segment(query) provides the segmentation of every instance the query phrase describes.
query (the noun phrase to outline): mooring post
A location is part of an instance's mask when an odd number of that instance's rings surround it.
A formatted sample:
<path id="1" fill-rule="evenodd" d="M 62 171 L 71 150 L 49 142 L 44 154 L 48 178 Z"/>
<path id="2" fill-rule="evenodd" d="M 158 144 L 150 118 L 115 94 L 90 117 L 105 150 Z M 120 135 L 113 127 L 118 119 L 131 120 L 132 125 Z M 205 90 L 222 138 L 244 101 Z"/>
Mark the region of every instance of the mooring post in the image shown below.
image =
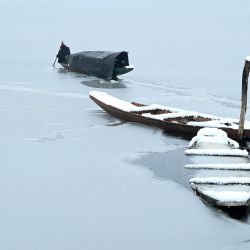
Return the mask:
<path id="1" fill-rule="evenodd" d="M 242 75 L 242 88 L 241 105 L 241 109 L 239 125 L 238 132 L 238 140 L 239 142 L 243 142 L 244 138 L 244 128 L 245 118 L 247 107 L 247 97 L 248 83 L 248 79 L 250 68 L 250 56 L 249 56 L 245 58 L 245 63 Z"/>

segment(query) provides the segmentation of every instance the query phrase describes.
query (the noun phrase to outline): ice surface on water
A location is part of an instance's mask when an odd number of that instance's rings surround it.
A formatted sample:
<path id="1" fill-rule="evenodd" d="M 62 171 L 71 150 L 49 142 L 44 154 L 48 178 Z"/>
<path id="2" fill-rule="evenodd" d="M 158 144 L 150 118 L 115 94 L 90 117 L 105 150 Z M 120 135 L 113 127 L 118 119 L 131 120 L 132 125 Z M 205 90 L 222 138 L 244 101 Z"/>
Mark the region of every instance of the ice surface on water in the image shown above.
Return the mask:
<path id="1" fill-rule="evenodd" d="M 191 1 L 127 1 L 124 5 L 117 1 L 47 1 L 23 1 L 12 0 L 0 2 L 1 41 L 0 108 L 1 122 L 0 139 L 0 189 L 1 199 L 0 230 L 1 236 L 0 249 L 18 250 L 49 249 L 99 250 L 104 249 L 149 249 L 207 249 L 249 249 L 249 228 L 248 224 L 231 220 L 223 214 L 204 205 L 188 189 L 170 180 L 157 179 L 149 172 L 129 162 L 131 158 L 141 153 L 156 153 L 151 168 L 155 163 L 164 172 L 165 167 L 174 173 L 177 168 L 181 173 L 183 167 L 180 155 L 172 152 L 170 162 L 163 157 L 168 148 L 182 150 L 189 142 L 164 134 L 160 130 L 136 124 L 124 123 L 118 126 L 107 126 L 118 121 L 102 111 L 88 98 L 89 88 L 99 89 L 101 85 L 80 84 L 94 79 L 51 68 L 60 43 L 64 39 L 74 52 L 85 50 L 129 50 L 130 64 L 136 64 L 135 70 L 122 78 L 126 87 L 104 89 L 110 94 L 125 100 L 135 100 L 148 104 L 153 103 L 227 117 L 239 117 L 241 73 L 245 57 L 249 54 L 248 23 L 249 2 L 209 1 L 205 2 Z"/>
<path id="2" fill-rule="evenodd" d="M 43 90 L 35 89 L 31 87 L 25 87 L 15 86 L 11 86 L 11 84 L 0 84 L 0 89 L 3 90 L 15 91 L 26 92 L 30 92 L 35 94 L 39 94 L 57 96 L 68 97 L 75 98 L 79 98 L 83 99 L 84 98 L 89 98 L 85 95 L 83 95 L 76 93 L 65 92 L 53 91 L 49 90 L 51 89 Z M 18 84 L 16 82 L 16 85 L 22 85 L 22 83 Z"/>

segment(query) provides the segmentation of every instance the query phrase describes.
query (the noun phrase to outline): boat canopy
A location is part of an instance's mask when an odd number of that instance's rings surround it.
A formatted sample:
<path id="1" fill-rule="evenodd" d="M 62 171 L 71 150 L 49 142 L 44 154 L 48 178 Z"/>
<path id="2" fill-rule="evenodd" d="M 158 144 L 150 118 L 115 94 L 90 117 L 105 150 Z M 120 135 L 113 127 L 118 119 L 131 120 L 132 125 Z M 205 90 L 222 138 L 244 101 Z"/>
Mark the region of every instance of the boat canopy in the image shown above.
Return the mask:
<path id="1" fill-rule="evenodd" d="M 109 80 L 113 79 L 114 68 L 121 68 L 125 66 L 129 66 L 128 53 L 124 51 L 120 52 L 98 51 L 85 51 L 80 53 L 71 54 L 66 56 L 66 61 L 69 67 L 75 71 L 82 72 L 88 75 L 91 75 Z"/>

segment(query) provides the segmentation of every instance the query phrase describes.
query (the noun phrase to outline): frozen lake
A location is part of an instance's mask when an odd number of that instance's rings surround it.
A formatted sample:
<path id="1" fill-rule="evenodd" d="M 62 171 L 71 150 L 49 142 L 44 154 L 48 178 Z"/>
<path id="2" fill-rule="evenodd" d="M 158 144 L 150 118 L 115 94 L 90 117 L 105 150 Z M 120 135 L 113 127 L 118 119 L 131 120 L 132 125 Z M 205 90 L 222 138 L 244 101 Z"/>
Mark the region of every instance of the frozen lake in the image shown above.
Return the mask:
<path id="1" fill-rule="evenodd" d="M 0 228 L 0 249 L 11 250 L 83 250 L 107 250 L 220 249 L 250 249 L 250 217 L 240 221 L 232 219 L 222 212 L 208 206 L 200 201 L 185 183 L 184 165 L 186 161 L 184 154 L 188 141 L 168 135 L 159 129 L 131 123 L 125 123 L 105 113 L 89 99 L 88 93 L 93 90 L 105 91 L 122 99 L 150 104 L 155 103 L 222 116 L 238 118 L 240 109 L 241 75 L 245 57 L 250 54 L 249 43 L 250 37 L 248 21 L 250 2 L 245 0 L 237 1 L 187 1 L 135 1 L 129 0 L 124 3 L 112 0 L 102 1 L 52 1 L 11 0 L 0 2 L 1 48 L 0 69 L 0 113 L 1 117 L 0 144 L 1 158 L 0 163 L 0 195 L 1 199 Z M 52 65 L 60 43 L 63 39 L 73 52 L 84 50 L 126 50 L 130 52 L 130 63 L 135 65 L 135 70 L 123 77 L 118 84 L 100 82 L 93 78 L 67 72 Z"/>

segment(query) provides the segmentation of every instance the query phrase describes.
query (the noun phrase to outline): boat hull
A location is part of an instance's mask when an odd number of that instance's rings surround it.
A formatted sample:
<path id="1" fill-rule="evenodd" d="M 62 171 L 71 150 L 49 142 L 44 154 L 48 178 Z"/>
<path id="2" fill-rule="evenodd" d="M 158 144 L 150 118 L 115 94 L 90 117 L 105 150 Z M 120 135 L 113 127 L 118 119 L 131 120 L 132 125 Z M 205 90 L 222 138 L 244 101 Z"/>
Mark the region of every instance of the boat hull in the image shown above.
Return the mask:
<path id="1" fill-rule="evenodd" d="M 119 109 L 110 105 L 108 105 L 100 100 L 90 95 L 90 98 L 99 106 L 108 113 L 122 120 L 130 122 L 136 122 L 151 126 L 157 127 L 162 129 L 166 131 L 165 132 L 169 133 L 173 133 L 183 137 L 187 139 L 190 139 L 195 136 L 200 129 L 204 127 L 200 126 L 194 126 L 182 124 L 173 123 L 168 121 L 160 120 L 158 120 L 151 118 L 139 115 L 131 112 L 127 112 L 121 109 Z M 222 130 L 226 132 L 231 139 L 237 140 L 238 136 L 238 130 L 233 129 L 229 128 L 221 128 Z M 250 132 L 249 130 L 245 130 L 245 137 L 246 139 L 250 139 Z"/>

